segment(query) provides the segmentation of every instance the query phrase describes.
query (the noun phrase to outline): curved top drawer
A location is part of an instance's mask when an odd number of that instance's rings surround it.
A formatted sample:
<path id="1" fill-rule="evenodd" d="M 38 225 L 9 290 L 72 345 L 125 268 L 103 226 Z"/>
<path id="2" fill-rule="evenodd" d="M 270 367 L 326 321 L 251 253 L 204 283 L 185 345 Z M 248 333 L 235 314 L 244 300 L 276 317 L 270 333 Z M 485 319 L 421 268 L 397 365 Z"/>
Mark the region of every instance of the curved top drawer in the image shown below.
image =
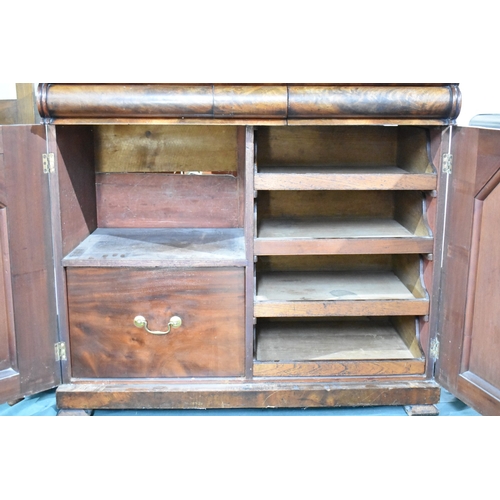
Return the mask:
<path id="1" fill-rule="evenodd" d="M 240 84 L 236 85 L 216 84 L 69 84 L 43 83 L 38 86 L 37 99 L 38 108 L 42 118 L 54 123 L 126 123 L 149 122 L 161 123 L 266 124 L 404 124 L 446 125 L 454 122 L 460 111 L 461 95 L 457 84 L 413 84 L 409 85 L 387 84 L 307 84 Z"/>

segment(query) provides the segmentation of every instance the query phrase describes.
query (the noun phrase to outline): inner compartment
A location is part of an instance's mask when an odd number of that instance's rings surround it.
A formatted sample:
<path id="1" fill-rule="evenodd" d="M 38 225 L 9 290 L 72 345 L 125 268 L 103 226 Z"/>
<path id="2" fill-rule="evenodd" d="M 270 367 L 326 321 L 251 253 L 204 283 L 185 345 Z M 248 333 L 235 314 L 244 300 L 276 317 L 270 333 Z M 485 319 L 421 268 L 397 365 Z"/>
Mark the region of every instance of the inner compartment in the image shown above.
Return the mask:
<path id="1" fill-rule="evenodd" d="M 295 255 L 291 256 L 259 256 L 256 265 L 256 296 L 270 300 L 287 297 L 291 300 L 314 300 L 319 297 L 323 300 L 337 300 L 387 296 L 411 298 L 427 298 L 427 293 L 422 283 L 422 263 L 419 255 L 328 255 L 314 256 Z M 332 285 L 337 276 L 344 281 L 345 294 L 331 292 Z M 373 277 L 373 288 L 367 288 L 367 277 Z M 349 280 L 352 284 L 353 291 L 348 290 Z M 301 285 L 301 281 L 308 284 L 307 288 Z M 353 290 L 360 286 L 358 293 Z M 391 291 L 391 281 L 395 291 Z M 315 282 L 318 288 L 313 288 Z M 325 282 L 331 283 L 323 286 Z"/>
<path id="2" fill-rule="evenodd" d="M 96 125 L 92 126 L 57 126 L 57 137 L 60 154 L 58 160 L 63 250 L 66 265 L 77 265 L 74 259 L 86 255 L 88 266 L 95 262 L 126 260 L 132 266 L 135 257 L 156 262 L 163 259 L 169 261 L 185 257 L 190 266 L 193 256 L 201 262 L 205 253 L 208 265 L 213 261 L 214 253 L 218 253 L 221 259 L 244 260 L 243 220 L 244 198 L 244 128 L 233 126 Z"/>
<path id="3" fill-rule="evenodd" d="M 257 173 L 291 173 L 334 172 L 435 174 L 435 170 L 429 156 L 429 136 L 426 128 L 397 126 L 393 127 L 375 126 L 303 126 L 299 127 L 259 127 L 256 131 L 257 157 Z"/>
<path id="4" fill-rule="evenodd" d="M 317 318 L 313 320 L 305 318 L 299 321 L 289 321 L 281 319 L 259 319 L 256 328 L 256 337 L 255 360 L 280 362 L 301 361 L 358 360 L 418 359 L 424 357 L 418 342 L 418 323 L 414 317 L 384 317 L 380 318 L 364 317 L 346 317 L 342 318 Z"/>
<path id="5" fill-rule="evenodd" d="M 257 238 L 263 239 L 270 238 L 388 238 L 431 237 L 432 235 L 426 220 L 424 195 L 420 192 L 402 191 L 279 191 L 259 191 L 257 203 Z"/>
<path id="6" fill-rule="evenodd" d="M 256 266 L 256 291 L 254 307 L 254 316 L 259 317 L 363 316 L 412 315 L 426 315 L 429 310 L 429 298 L 422 281 L 422 262 L 418 255 L 372 255 L 270 256 L 259 257 Z"/>

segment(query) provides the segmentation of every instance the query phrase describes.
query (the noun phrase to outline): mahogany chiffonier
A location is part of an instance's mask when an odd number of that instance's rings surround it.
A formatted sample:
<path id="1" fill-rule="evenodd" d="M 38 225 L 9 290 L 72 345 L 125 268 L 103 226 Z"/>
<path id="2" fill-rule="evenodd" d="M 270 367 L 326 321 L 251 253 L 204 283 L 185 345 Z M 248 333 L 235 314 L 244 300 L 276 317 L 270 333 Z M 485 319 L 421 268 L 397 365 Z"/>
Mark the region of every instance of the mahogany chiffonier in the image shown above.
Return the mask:
<path id="1" fill-rule="evenodd" d="M 404 405 L 414 412 L 432 410 L 443 386 L 482 414 L 500 414 L 500 231 L 500 143 L 498 130 L 455 127 L 462 97 L 457 84 L 199 85 L 145 84 L 39 84 L 37 99 L 43 124 L 0 127 L 0 240 L 1 252 L 0 400 L 7 401 L 55 386 L 60 411 L 132 408 L 239 408 Z"/>

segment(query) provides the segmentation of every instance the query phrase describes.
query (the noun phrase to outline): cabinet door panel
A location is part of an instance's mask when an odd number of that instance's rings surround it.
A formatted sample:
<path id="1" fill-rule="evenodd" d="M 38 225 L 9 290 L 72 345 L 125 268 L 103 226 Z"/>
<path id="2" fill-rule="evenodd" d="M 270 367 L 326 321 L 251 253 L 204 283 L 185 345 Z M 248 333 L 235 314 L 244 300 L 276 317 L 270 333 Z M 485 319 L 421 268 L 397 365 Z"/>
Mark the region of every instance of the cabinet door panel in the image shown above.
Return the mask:
<path id="1" fill-rule="evenodd" d="M 2 401 L 17 397 L 20 393 L 20 377 L 17 364 L 17 359 L 15 335 L 10 265 L 10 260 L 8 244 L 7 219 L 6 208 L 0 205 L 0 400 Z M 0 170 L 3 165 L 3 155 L 0 155 Z"/>
<path id="2" fill-rule="evenodd" d="M 447 231 L 442 287 L 441 350 L 437 374 L 438 381 L 458 397 L 481 413 L 489 415 L 500 415 L 500 312 L 498 305 L 500 288 L 500 132 L 492 130 L 459 129 L 455 139 L 454 164 L 450 183 Z"/>
<path id="3" fill-rule="evenodd" d="M 55 359 L 54 345 L 57 341 L 57 321 L 55 297 L 48 180 L 42 169 L 42 155 L 45 151 L 45 132 L 43 126 L 0 126 L 0 246 L 1 250 L 0 307 L 0 402 L 35 393 L 60 384 L 60 368 Z"/>

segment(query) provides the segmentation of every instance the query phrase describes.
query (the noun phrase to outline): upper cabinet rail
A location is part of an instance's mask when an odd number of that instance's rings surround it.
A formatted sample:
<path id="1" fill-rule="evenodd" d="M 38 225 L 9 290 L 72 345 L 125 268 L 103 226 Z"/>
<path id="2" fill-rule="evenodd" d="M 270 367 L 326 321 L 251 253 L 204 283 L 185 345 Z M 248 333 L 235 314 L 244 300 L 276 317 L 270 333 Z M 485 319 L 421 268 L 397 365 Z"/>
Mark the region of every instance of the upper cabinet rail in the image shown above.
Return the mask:
<path id="1" fill-rule="evenodd" d="M 198 123 L 259 125 L 336 124 L 401 124 L 446 125 L 455 122 L 461 107 L 461 94 L 457 84 L 307 84 L 238 84 L 234 85 L 218 84 L 74 84 L 42 83 L 38 85 L 37 102 L 39 113 L 44 120 L 53 123 Z"/>

